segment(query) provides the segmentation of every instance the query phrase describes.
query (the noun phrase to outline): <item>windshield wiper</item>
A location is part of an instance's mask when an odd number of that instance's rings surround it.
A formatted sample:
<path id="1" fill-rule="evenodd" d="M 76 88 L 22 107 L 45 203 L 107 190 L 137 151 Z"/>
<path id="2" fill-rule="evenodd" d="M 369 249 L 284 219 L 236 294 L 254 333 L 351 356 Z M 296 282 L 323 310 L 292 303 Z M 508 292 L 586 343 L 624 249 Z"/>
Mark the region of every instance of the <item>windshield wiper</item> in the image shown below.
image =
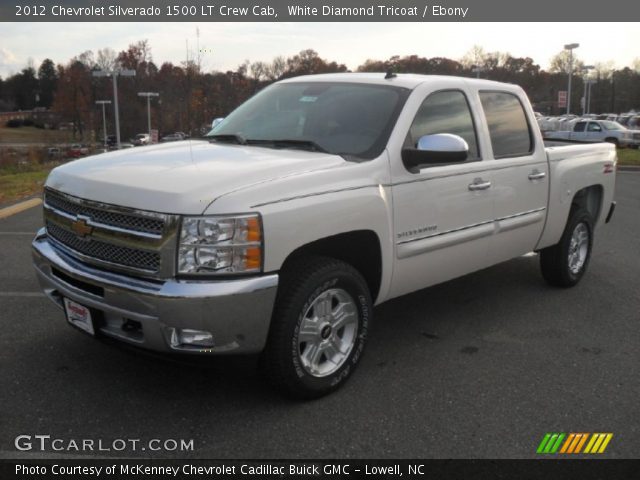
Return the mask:
<path id="1" fill-rule="evenodd" d="M 235 143 L 241 145 L 247 145 L 247 141 L 242 135 L 238 134 L 219 134 L 213 135 L 207 137 L 217 141 L 231 143 Z"/>
<path id="2" fill-rule="evenodd" d="M 324 153 L 331 153 L 315 142 L 310 140 L 286 139 L 260 140 L 253 140 L 249 139 L 246 143 L 254 145 L 272 145 L 276 148 L 295 148 L 317 152 Z"/>

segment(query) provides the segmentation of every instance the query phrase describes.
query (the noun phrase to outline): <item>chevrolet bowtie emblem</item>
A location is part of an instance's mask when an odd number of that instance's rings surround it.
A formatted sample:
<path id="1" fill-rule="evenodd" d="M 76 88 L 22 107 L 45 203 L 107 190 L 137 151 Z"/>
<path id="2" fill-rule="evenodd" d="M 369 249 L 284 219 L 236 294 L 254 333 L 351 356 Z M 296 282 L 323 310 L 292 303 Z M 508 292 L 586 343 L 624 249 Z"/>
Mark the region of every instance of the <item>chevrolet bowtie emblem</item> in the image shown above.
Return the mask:
<path id="1" fill-rule="evenodd" d="M 92 233 L 93 229 L 94 228 L 88 225 L 86 219 L 80 218 L 71 223 L 71 227 L 72 231 L 79 237 L 83 238 Z"/>

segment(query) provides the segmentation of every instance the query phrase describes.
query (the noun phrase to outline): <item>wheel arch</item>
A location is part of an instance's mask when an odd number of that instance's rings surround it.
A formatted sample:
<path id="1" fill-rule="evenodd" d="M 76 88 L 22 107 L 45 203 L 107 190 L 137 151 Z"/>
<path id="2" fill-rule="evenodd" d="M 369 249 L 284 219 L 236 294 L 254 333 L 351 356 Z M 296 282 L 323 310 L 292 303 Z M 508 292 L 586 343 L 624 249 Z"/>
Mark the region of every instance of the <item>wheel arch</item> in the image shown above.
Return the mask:
<path id="1" fill-rule="evenodd" d="M 576 192 L 572 200 L 571 208 L 583 208 L 588 211 L 592 218 L 594 225 L 597 224 L 602 212 L 602 207 L 604 192 L 603 186 L 599 184 L 595 184 L 587 187 L 585 187 Z M 567 222 L 569 217 L 567 215 Z"/>
<path id="2" fill-rule="evenodd" d="M 382 252 L 380 239 L 374 230 L 354 230 L 333 235 L 313 241 L 298 247 L 287 256 L 282 266 L 282 270 L 286 271 L 287 267 L 300 258 L 306 256 L 324 256 L 334 258 L 349 264 L 357 270 L 364 278 L 370 291 L 374 303 L 379 294 L 382 280 Z"/>

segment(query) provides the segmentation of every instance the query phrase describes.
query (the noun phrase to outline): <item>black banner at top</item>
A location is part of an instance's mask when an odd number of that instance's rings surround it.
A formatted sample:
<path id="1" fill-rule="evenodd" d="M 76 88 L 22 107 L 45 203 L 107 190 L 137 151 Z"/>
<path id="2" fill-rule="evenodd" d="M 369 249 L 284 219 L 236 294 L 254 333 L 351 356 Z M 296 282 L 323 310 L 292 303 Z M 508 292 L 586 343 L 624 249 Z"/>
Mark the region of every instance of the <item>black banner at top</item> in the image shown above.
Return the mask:
<path id="1" fill-rule="evenodd" d="M 561 2 L 554 0 L 318 0 L 28 0 L 2 0 L 0 7 L 0 22 L 7 22 L 208 22 L 496 22 L 584 22 L 627 21 L 640 18 L 640 2 L 631 2 L 624 0 Z"/>

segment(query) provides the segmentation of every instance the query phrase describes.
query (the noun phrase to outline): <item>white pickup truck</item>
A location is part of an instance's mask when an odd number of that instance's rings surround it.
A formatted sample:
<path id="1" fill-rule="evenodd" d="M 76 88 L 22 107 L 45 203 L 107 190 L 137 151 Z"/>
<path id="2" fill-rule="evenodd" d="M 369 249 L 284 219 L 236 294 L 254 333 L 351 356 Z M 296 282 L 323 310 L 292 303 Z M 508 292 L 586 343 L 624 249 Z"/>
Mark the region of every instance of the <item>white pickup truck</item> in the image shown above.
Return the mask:
<path id="1" fill-rule="evenodd" d="M 613 212 L 616 152 L 610 143 L 545 147 L 528 99 L 518 86 L 481 80 L 435 76 L 349 73 L 301 77 L 281 81 L 261 91 L 217 124 L 207 138 L 103 154 L 54 168 L 45 184 L 44 226 L 33 241 L 34 266 L 45 293 L 64 310 L 68 322 L 92 335 L 113 338 L 129 344 L 161 352 L 205 355 L 259 353 L 264 370 L 273 384 L 286 393 L 303 398 L 319 397 L 338 388 L 352 374 L 362 355 L 376 304 L 537 250 L 543 275 L 550 284 L 565 287 L 578 284 L 588 265 L 596 227 L 608 222 Z"/>
<path id="2" fill-rule="evenodd" d="M 637 148 L 640 143 L 640 130 L 630 130 L 614 121 L 604 120 L 578 120 L 573 125 L 571 130 L 549 131 L 545 133 L 545 139 L 555 139 L 588 142 L 608 142 L 620 147 L 632 147 Z"/>

